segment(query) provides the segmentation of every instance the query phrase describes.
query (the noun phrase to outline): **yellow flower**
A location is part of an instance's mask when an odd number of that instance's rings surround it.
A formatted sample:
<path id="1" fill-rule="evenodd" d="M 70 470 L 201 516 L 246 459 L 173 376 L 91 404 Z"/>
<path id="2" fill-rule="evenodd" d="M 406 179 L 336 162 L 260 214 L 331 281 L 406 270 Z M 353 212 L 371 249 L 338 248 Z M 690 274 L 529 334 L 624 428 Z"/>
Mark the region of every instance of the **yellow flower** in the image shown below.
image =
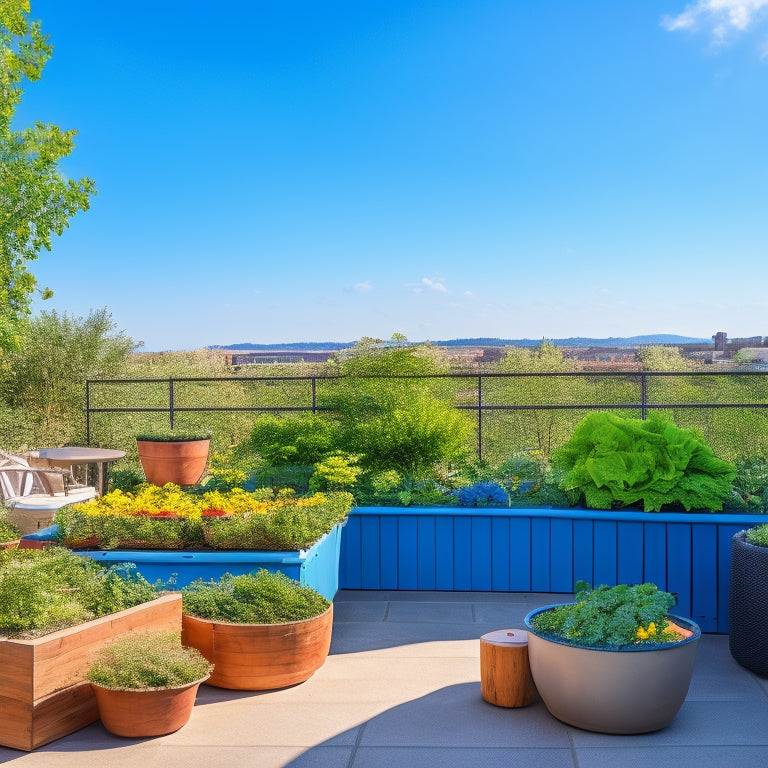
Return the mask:
<path id="1" fill-rule="evenodd" d="M 648 638 L 649 632 L 641 626 L 637 628 L 636 636 L 638 640 L 644 640 Z M 652 624 L 648 626 L 650 630 L 650 627 Z"/>

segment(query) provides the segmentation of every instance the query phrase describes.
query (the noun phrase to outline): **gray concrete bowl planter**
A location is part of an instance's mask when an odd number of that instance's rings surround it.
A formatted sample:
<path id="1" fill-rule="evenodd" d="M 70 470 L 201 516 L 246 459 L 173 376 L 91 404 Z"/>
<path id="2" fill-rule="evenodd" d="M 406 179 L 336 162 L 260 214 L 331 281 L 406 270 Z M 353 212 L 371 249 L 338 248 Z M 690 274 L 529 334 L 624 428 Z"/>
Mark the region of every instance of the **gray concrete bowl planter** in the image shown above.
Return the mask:
<path id="1" fill-rule="evenodd" d="M 557 606 L 550 605 L 536 609 L 526 616 L 529 657 L 534 682 L 549 712 L 559 720 L 585 730 L 613 734 L 637 734 L 660 730 L 670 724 L 685 700 L 692 676 L 697 645 L 701 635 L 698 625 L 691 621 L 670 615 L 669 619 L 692 635 L 677 642 L 657 645 L 641 644 L 610 648 L 584 646 L 537 633 L 531 623 L 534 617 Z"/>

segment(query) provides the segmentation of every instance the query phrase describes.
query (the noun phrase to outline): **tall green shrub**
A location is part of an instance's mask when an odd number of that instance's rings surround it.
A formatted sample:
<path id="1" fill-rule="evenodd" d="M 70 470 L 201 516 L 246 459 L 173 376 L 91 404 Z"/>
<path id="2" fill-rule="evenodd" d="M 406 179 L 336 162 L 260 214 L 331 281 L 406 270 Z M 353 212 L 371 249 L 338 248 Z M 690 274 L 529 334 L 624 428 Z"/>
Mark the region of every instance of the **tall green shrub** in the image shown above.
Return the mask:
<path id="1" fill-rule="evenodd" d="M 655 414 L 645 421 L 623 417 L 608 413 L 594 413 L 582 420 L 577 426 L 571 439 L 553 455 L 553 464 L 565 472 L 562 484 L 564 488 L 582 493 L 588 507 L 609 510 L 615 501 L 626 506 L 641 502 L 645 511 L 659 511 L 663 505 L 678 504 L 689 510 L 694 509 L 721 510 L 724 498 L 728 498 L 736 471 L 733 465 L 717 458 L 695 430 L 678 428 L 675 424 Z"/>

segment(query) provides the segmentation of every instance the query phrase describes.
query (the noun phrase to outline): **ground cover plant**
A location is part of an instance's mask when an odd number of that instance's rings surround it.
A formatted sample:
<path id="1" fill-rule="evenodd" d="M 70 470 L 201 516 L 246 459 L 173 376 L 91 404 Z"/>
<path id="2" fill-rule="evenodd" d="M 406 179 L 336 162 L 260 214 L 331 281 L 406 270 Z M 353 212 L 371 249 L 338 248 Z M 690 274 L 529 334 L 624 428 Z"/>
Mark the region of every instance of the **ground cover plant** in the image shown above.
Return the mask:
<path id="1" fill-rule="evenodd" d="M 60 547 L 49 547 L 42 550 L 24 549 L 4 550 L 0 555 L 0 634 L 10 637 L 27 638 L 37 637 L 152 600 L 159 596 L 157 588 L 138 575 L 133 567 L 125 565 L 105 569 L 91 559 L 80 557 Z"/>

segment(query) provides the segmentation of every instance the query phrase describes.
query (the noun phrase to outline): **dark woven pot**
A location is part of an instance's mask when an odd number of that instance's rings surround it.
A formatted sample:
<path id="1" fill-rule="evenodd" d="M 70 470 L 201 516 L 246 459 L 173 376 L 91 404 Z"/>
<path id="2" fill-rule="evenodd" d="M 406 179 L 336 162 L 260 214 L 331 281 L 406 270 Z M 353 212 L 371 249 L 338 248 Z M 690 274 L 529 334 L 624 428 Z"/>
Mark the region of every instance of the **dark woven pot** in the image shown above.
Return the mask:
<path id="1" fill-rule="evenodd" d="M 729 593 L 729 645 L 732 656 L 740 664 L 756 674 L 768 677 L 768 548 L 750 544 L 746 540 L 746 531 L 733 535 L 731 550 Z"/>

